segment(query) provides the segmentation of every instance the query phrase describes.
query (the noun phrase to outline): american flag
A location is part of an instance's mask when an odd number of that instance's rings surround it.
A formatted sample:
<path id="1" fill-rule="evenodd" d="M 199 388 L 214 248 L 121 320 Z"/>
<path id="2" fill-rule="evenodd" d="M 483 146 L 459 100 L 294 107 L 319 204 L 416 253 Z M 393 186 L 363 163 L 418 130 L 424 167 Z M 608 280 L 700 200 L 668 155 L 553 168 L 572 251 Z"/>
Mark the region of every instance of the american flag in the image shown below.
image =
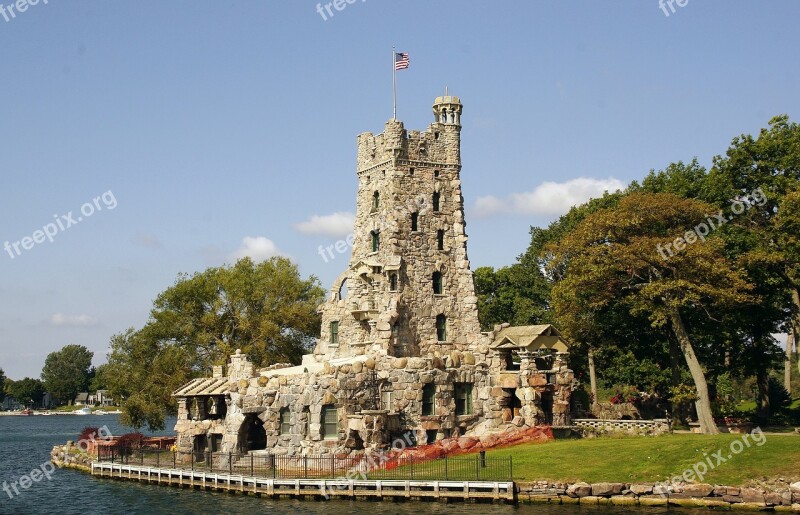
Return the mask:
<path id="1" fill-rule="evenodd" d="M 395 52 L 395 70 L 399 70 L 408 69 L 410 62 L 408 53 L 401 53 Z"/>

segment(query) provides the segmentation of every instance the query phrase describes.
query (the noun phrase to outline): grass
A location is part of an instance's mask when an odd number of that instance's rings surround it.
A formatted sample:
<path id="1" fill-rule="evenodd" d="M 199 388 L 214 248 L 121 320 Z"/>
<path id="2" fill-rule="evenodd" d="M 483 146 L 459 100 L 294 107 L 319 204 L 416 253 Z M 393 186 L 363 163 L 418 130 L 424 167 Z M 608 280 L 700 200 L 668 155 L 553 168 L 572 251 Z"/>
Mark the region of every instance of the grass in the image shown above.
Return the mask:
<path id="1" fill-rule="evenodd" d="M 559 440 L 541 444 L 525 444 L 495 451 L 487 452 L 487 456 L 498 457 L 513 456 L 514 480 L 645 482 L 663 481 L 680 474 L 721 449 L 724 459 L 731 453 L 731 443 L 736 440 L 742 442 L 742 435 L 723 434 L 719 435 L 674 434 L 657 437 L 601 438 L 578 440 Z M 751 445 L 716 467 L 716 459 L 712 458 L 715 468 L 706 474 L 703 482 L 731 485 L 743 485 L 752 480 L 766 480 L 782 477 L 796 481 L 800 478 L 800 436 L 769 434 L 760 448 L 750 436 Z"/>

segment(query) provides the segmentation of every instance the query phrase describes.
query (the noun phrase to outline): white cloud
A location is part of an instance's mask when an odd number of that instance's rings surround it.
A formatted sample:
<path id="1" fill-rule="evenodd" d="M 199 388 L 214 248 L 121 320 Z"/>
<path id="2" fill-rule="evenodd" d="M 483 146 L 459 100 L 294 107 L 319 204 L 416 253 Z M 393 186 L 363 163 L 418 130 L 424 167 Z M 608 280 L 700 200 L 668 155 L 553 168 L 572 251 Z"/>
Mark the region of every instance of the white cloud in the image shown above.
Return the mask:
<path id="1" fill-rule="evenodd" d="M 67 315 L 60 313 L 56 313 L 51 316 L 49 321 L 51 325 L 56 326 L 85 327 L 97 325 L 98 321 L 95 318 L 85 314 L 77 315 Z"/>
<path id="2" fill-rule="evenodd" d="M 276 256 L 284 255 L 273 241 L 265 237 L 258 236 L 254 237 L 247 236 L 243 238 L 242 243 L 239 249 L 230 255 L 230 259 L 234 261 L 245 257 L 249 257 L 257 262 L 266 260 Z"/>
<path id="3" fill-rule="evenodd" d="M 353 232 L 354 228 L 355 215 L 351 212 L 336 212 L 328 215 L 314 215 L 308 220 L 294 224 L 294 228 L 299 232 L 306 235 L 319 235 L 333 237 L 339 237 L 346 236 Z"/>
<path id="4" fill-rule="evenodd" d="M 493 196 L 484 196 L 477 199 L 475 209 L 477 216 L 489 216 L 502 213 L 559 216 L 568 212 L 571 207 L 581 204 L 592 198 L 599 198 L 605 191 L 612 192 L 623 189 L 626 185 L 616 178 L 600 179 L 582 177 L 561 183 L 549 181 L 543 183 L 531 191 L 511 194 L 506 198 L 500 198 Z"/>

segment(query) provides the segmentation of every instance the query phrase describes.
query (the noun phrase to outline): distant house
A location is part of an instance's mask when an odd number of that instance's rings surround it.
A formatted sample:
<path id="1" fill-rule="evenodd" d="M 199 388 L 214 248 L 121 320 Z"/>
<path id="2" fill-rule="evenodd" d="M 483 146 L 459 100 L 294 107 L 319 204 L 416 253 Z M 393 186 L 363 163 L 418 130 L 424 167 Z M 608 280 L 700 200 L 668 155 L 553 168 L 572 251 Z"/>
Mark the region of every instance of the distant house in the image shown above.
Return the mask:
<path id="1" fill-rule="evenodd" d="M 7 395 L 4 399 L 1 405 L 3 411 L 15 411 L 19 410 L 23 408 L 23 406 L 19 404 L 15 398 Z"/>
<path id="2" fill-rule="evenodd" d="M 41 406 L 44 409 L 53 409 L 56 405 L 55 400 L 53 396 L 50 392 L 45 392 L 45 393 L 42 399 Z"/>
<path id="3" fill-rule="evenodd" d="M 78 393 L 77 397 L 75 399 L 74 404 L 77 406 L 81 405 L 85 405 L 89 403 L 89 398 L 90 396 L 88 392 L 80 392 L 82 393 Z"/>
<path id="4" fill-rule="evenodd" d="M 98 406 L 106 407 L 110 406 L 114 406 L 114 402 L 113 398 L 108 390 L 97 390 L 95 395 L 94 404 Z"/>

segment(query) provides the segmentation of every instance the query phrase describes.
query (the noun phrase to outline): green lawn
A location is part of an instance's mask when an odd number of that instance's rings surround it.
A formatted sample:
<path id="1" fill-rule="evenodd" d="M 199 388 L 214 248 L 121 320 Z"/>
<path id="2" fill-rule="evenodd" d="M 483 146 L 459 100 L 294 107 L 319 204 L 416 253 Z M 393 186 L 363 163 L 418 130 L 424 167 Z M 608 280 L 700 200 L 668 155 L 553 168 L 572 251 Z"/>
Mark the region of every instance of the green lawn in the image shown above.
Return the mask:
<path id="1" fill-rule="evenodd" d="M 720 450 L 726 460 L 731 451 L 731 443 L 736 440 L 742 443 L 742 436 L 728 434 L 711 436 L 692 434 L 676 434 L 658 437 L 602 438 L 575 440 L 559 440 L 541 444 L 526 444 L 487 452 L 487 456 L 496 457 L 513 456 L 513 475 L 515 480 L 611 481 L 618 482 L 649 482 L 662 481 L 679 474 L 693 465 Z M 718 466 L 712 457 L 715 468 L 707 473 L 703 482 L 732 485 L 742 485 L 748 481 L 782 477 L 796 481 L 800 478 L 800 435 L 769 435 L 760 448 L 750 436 L 751 445 Z"/>

